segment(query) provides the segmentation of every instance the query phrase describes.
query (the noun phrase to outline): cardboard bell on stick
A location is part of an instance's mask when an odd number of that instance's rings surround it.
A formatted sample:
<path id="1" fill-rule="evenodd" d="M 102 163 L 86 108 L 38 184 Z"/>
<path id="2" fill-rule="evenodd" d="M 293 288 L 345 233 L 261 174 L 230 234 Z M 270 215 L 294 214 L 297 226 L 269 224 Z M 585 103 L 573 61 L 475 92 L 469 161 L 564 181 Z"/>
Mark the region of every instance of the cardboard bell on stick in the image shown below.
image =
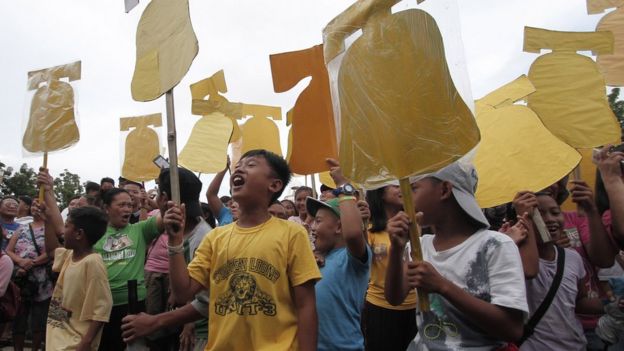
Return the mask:
<path id="1" fill-rule="evenodd" d="M 495 207 L 512 201 L 518 191 L 525 190 L 536 192 L 544 189 L 566 176 L 580 163 L 581 156 L 575 149 L 561 141 L 546 128 L 538 117 L 528 106 L 512 104 L 534 93 L 535 89 L 526 76 L 522 76 L 476 101 L 477 121 L 482 138 L 473 163 L 479 175 L 479 186 L 476 193 L 477 201 L 482 208 Z"/>
<path id="2" fill-rule="evenodd" d="M 137 101 L 150 101 L 156 99 L 177 85 L 187 72 L 198 52 L 198 43 L 190 19 L 188 0 L 152 0 L 143 12 L 137 29 L 136 42 L 136 61 L 134 73 L 131 85 L 132 98 Z"/>
<path id="3" fill-rule="evenodd" d="M 153 163 L 153 160 L 160 155 L 160 141 L 157 132 L 149 126 L 158 127 L 162 127 L 162 115 L 159 113 L 149 115 L 133 117 L 125 117 L 120 119 L 120 129 L 123 133 L 132 130 L 127 134 L 124 145 L 124 155 L 121 175 L 125 178 L 137 182 L 142 182 L 157 179 L 160 173 L 160 168 Z"/>
<path id="4" fill-rule="evenodd" d="M 605 79 L 607 85 L 612 86 L 624 86 L 624 0 L 587 0 L 588 13 L 592 14 L 601 13 L 607 9 L 616 8 L 615 10 L 605 15 L 597 24 L 596 31 L 609 31 L 613 33 L 614 41 L 614 46 L 613 53 L 598 54 L 597 59 L 598 66 Z"/>
<path id="5" fill-rule="evenodd" d="M 191 85 L 191 91 L 193 99 L 192 112 L 202 116 L 195 125 L 188 140 L 179 157 L 180 164 L 193 171 L 204 173 L 217 173 L 225 168 L 227 161 L 227 149 L 230 142 L 240 139 L 241 132 L 235 119 L 242 115 L 242 104 L 230 102 L 220 94 L 228 91 L 222 69 L 209 78 Z"/>
<path id="6" fill-rule="evenodd" d="M 608 103 L 605 92 L 605 82 L 595 62 L 589 57 L 577 54 L 577 50 L 590 50 L 598 54 L 613 53 L 613 34 L 609 32 L 560 32 L 528 27 L 525 28 L 524 51 L 539 53 L 541 49 L 552 49 L 552 52 L 538 57 L 531 66 L 528 76 L 537 91 L 528 97 L 528 105 L 540 118 L 546 127 L 555 135 L 574 148 L 589 148 L 599 146 L 618 139 L 620 134 L 619 125 Z"/>
<path id="7" fill-rule="evenodd" d="M 273 120 L 281 120 L 281 108 L 272 106 L 243 104 L 243 116 L 253 116 L 241 127 L 242 137 L 242 144 L 241 153 L 243 154 L 248 151 L 256 149 L 266 149 L 281 156 L 282 152 L 280 142 L 279 129 Z"/>
<path id="8" fill-rule="evenodd" d="M 405 209 L 413 221 L 410 230 L 413 259 L 423 260 L 411 195 L 410 176 L 433 172 L 457 160 L 476 146 L 479 141 L 479 133 L 472 112 L 457 89 L 446 61 L 445 46 L 440 28 L 431 13 L 420 8 L 410 8 L 393 13 L 392 8 L 400 1 L 378 0 L 362 0 L 354 4 L 331 21 L 324 30 L 324 54 L 329 73 L 339 145 L 340 164 L 346 177 L 369 189 L 399 178 Z M 455 2 L 445 1 L 427 1 L 428 9 L 441 9 L 437 17 L 449 19 L 452 15 L 447 8 L 457 10 Z M 425 312 L 429 308 L 427 295 L 419 293 L 420 308 Z M 459 31 L 447 30 L 445 34 L 458 36 Z M 353 40 L 353 35 L 360 30 L 362 35 Z M 456 16 L 452 22 L 458 23 Z"/>
<path id="9" fill-rule="evenodd" d="M 292 140 L 288 159 L 291 170 L 295 173 L 304 175 L 316 173 L 326 169 L 326 158 L 337 158 L 338 151 L 327 69 L 324 64 L 322 45 L 316 45 L 308 49 L 271 55 L 270 58 L 274 89 L 277 93 L 288 91 L 304 78 L 309 76 L 312 78 L 309 84 L 298 97 L 292 112 L 292 126 L 290 131 Z"/>
<path id="10" fill-rule="evenodd" d="M 35 90 L 30 106 L 28 122 L 25 129 L 22 140 L 23 148 L 30 153 L 45 153 L 67 148 L 78 142 L 80 137 L 76 120 L 74 91 L 71 84 L 60 79 L 67 78 L 70 82 L 81 79 L 81 61 L 35 71 L 28 72 L 28 90 Z"/>

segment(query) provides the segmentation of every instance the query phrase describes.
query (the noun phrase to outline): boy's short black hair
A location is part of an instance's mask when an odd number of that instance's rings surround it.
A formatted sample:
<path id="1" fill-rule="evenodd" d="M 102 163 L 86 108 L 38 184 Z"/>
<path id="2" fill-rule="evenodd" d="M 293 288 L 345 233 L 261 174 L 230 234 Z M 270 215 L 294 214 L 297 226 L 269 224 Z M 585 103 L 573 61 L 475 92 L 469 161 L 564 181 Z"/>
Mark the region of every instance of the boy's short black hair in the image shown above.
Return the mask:
<path id="1" fill-rule="evenodd" d="M 94 182 L 90 181 L 88 181 L 85 186 L 85 192 L 88 193 L 92 191 L 99 191 L 100 189 L 100 185 Z"/>
<path id="2" fill-rule="evenodd" d="M 109 183 L 113 184 L 114 187 L 115 183 L 114 179 L 113 179 L 109 177 L 105 177 L 101 179 L 100 184 L 101 186 L 104 183 Z"/>
<path id="3" fill-rule="evenodd" d="M 28 205 L 29 207 L 32 206 L 33 200 L 30 196 L 24 195 L 20 196 L 19 195 L 18 199 Z"/>
<path id="4" fill-rule="evenodd" d="M 103 199 L 103 203 L 109 207 L 116 196 L 117 195 L 121 193 L 125 193 L 129 195 L 129 194 L 126 190 L 119 188 L 115 188 L 111 189 L 105 193 Z"/>
<path id="5" fill-rule="evenodd" d="M 270 151 L 262 149 L 257 149 L 255 150 L 251 150 L 242 155 L 241 159 L 259 156 L 264 158 L 267 162 L 272 171 L 274 176 L 282 181 L 283 185 L 282 189 L 281 189 L 272 196 L 269 203 L 275 202 L 279 198 L 290 181 L 292 175 L 287 162 L 280 156 Z"/>
<path id="6" fill-rule="evenodd" d="M 228 202 L 232 200 L 233 199 L 229 196 L 222 196 L 221 195 L 220 200 L 224 205 L 228 203 Z"/>
<path id="7" fill-rule="evenodd" d="M 84 207 L 76 208 L 70 211 L 68 215 L 68 218 L 77 229 L 82 229 L 86 235 L 89 245 L 92 246 L 106 233 L 108 219 L 103 211 L 96 207 L 90 206 L 86 206 Z"/>

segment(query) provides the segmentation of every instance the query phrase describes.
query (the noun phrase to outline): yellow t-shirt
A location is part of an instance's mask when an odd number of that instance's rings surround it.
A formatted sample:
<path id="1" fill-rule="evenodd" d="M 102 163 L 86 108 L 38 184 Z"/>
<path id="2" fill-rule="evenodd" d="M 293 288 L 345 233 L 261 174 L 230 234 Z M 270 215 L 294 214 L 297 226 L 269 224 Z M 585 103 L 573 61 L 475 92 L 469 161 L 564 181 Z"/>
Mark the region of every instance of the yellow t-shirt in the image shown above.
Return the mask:
<path id="1" fill-rule="evenodd" d="M 296 223 L 271 217 L 267 222 L 252 228 L 241 228 L 235 223 L 216 228 L 205 236 L 188 268 L 190 276 L 210 291 L 209 316 L 209 339 L 205 350 L 297 350 L 299 346 L 297 336 L 297 318 L 292 287 L 300 285 L 308 281 L 320 279 L 320 273 L 313 255 L 305 229 Z"/>
<path id="2" fill-rule="evenodd" d="M 388 263 L 388 256 L 391 244 L 389 235 L 386 231 L 373 233 L 368 231 L 368 241 L 373 254 L 370 278 L 366 297 L 366 301 L 374 305 L 384 308 L 396 310 L 402 310 L 413 309 L 416 307 L 417 297 L 415 290 L 410 291 L 405 300 L 400 306 L 394 306 L 387 302 L 385 298 L 384 292 L 386 272 Z"/>
<path id="3" fill-rule="evenodd" d="M 74 350 L 88 330 L 91 321 L 108 322 L 113 303 L 110 288 L 108 282 L 108 275 L 101 256 L 96 253 L 90 254 L 76 262 L 72 261 L 73 251 L 58 247 L 55 252 L 53 271 L 60 272 L 58 280 L 53 293 L 49 308 L 46 332 L 46 350 Z M 101 334 L 101 328 L 91 345 L 91 350 L 97 350 L 100 342 Z"/>

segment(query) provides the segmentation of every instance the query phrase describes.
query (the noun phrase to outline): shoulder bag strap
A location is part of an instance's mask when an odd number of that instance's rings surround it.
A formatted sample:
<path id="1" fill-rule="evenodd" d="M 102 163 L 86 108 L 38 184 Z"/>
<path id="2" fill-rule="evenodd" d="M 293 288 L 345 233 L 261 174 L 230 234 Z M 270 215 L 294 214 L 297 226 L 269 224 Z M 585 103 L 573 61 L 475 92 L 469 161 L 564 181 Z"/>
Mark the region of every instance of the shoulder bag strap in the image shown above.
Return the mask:
<path id="1" fill-rule="evenodd" d="M 533 334 L 535 328 L 550 306 L 558 290 L 561 283 L 564 269 L 565 259 L 565 250 L 559 246 L 555 246 L 557 251 L 557 268 L 555 276 L 546 296 L 538 308 L 531 317 L 527 324 L 524 327 L 524 333 L 517 345 L 519 346 Z"/>
<path id="2" fill-rule="evenodd" d="M 38 256 L 41 255 L 40 247 L 38 245 L 35 238 L 33 229 L 32 228 L 31 224 L 29 224 L 29 230 L 31 238 L 37 252 Z"/>

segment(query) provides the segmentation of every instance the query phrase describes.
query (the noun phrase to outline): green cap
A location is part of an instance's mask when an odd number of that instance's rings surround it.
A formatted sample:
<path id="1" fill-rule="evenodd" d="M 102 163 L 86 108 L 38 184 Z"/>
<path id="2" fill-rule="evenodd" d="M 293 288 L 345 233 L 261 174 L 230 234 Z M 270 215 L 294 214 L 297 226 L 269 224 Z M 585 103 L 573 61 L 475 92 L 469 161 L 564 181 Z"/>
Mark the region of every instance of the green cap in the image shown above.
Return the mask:
<path id="1" fill-rule="evenodd" d="M 325 208 L 331 210 L 340 219 L 339 198 L 332 198 L 325 202 L 316 199 L 312 197 L 307 197 L 306 202 L 306 206 L 308 213 L 315 217 L 317 212 L 321 208 Z"/>

